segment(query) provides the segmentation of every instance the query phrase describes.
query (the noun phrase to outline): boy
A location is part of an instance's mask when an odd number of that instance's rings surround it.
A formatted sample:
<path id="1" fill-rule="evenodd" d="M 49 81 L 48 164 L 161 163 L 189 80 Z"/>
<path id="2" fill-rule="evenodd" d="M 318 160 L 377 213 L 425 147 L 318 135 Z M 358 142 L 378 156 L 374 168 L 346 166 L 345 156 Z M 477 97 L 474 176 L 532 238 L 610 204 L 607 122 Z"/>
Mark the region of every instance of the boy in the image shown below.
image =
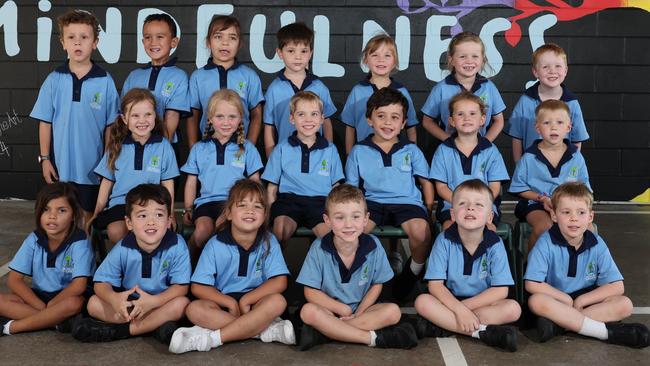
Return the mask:
<path id="1" fill-rule="evenodd" d="M 104 151 L 104 136 L 107 131 L 106 127 L 114 122 L 118 116 L 119 98 L 112 77 L 91 60 L 91 53 L 97 48 L 99 27 L 98 22 L 94 15 L 84 10 L 73 10 L 57 18 L 61 43 L 69 59 L 62 65 L 49 74 L 40 89 L 38 97 L 30 116 L 39 121 L 39 154 L 38 161 L 41 165 L 44 180 L 49 184 L 55 181 L 72 182 L 78 191 L 80 204 L 84 212 L 84 222 L 91 217 L 95 206 L 98 193 L 99 178 L 94 174 L 94 169 L 98 164 Z"/>
<path id="2" fill-rule="evenodd" d="M 310 228 L 318 238 L 324 236 L 329 230 L 323 219 L 326 197 L 332 187 L 345 179 L 339 155 L 336 146 L 320 135 L 319 130 L 323 123 L 323 103 L 317 95 L 309 91 L 298 91 L 291 99 L 289 104 L 290 114 L 290 121 L 296 129 L 289 138 L 281 142 L 272 152 L 261 179 L 267 181 L 268 202 L 272 204 L 271 213 L 271 221 L 273 225 L 273 232 L 283 246 L 300 225 Z"/>
<path id="3" fill-rule="evenodd" d="M 367 234 L 377 225 L 399 225 L 407 234 L 412 255 L 395 281 L 393 288 L 393 293 L 398 301 L 403 300 L 410 292 L 422 270 L 431 246 L 431 235 L 429 223 L 429 213 L 433 204 L 433 186 L 427 177 L 429 169 L 422 152 L 415 144 L 399 136 L 404 127 L 408 109 L 408 101 L 400 91 L 388 88 L 382 88 L 371 96 L 367 101 L 366 118 L 375 132 L 354 146 L 348 158 L 345 170 L 348 183 L 363 189 L 367 200 L 370 219 L 365 229 Z M 416 177 L 424 193 L 424 204 L 420 192 L 416 186 Z"/>
<path id="4" fill-rule="evenodd" d="M 122 339 L 151 332 L 161 343 L 168 344 L 174 331 L 178 328 L 176 321 L 183 317 L 185 308 L 190 301 L 185 297 L 190 280 L 191 268 L 187 246 L 182 237 L 168 229 L 171 223 L 171 197 L 167 188 L 154 184 L 141 184 L 130 191 L 125 198 L 126 222 L 128 228 L 131 232 L 112 249 L 97 270 L 93 279 L 95 295 L 90 298 L 87 308 L 88 312 L 93 318 L 86 318 L 79 321 L 73 326 L 72 335 L 77 339 L 84 342 L 104 342 Z"/>
<path id="5" fill-rule="evenodd" d="M 277 77 L 269 86 L 264 97 L 266 101 L 263 114 L 264 118 L 264 139 L 266 156 L 268 157 L 276 144 L 287 139 L 295 129 L 289 122 L 290 116 L 289 101 L 292 96 L 299 91 L 304 90 L 312 91 L 319 96 L 323 103 L 324 117 L 322 132 L 323 136 L 329 141 L 333 141 L 333 132 L 330 117 L 337 111 L 331 99 L 329 91 L 322 81 L 316 76 L 308 71 L 309 62 L 311 58 L 314 33 L 303 23 L 292 23 L 281 28 L 277 34 L 278 46 L 276 52 L 285 65 L 284 69 L 279 72 Z"/>
<path id="6" fill-rule="evenodd" d="M 538 48 L 532 54 L 532 73 L 539 81 L 525 91 L 512 111 L 506 133 L 512 137 L 512 150 L 514 162 L 517 163 L 525 150 L 529 148 L 540 136 L 535 127 L 533 112 L 540 103 L 546 100 L 560 100 L 568 104 L 570 115 L 573 126 L 569 139 L 579 150 L 582 142 L 589 139 L 589 135 L 586 129 L 581 109 L 576 96 L 568 90 L 563 83 L 568 71 L 567 53 L 557 44 L 548 43 Z"/>
<path id="7" fill-rule="evenodd" d="M 552 206 L 550 197 L 556 187 L 567 181 L 581 181 L 589 187 L 589 179 L 585 160 L 576 146 L 565 139 L 572 127 L 569 107 L 563 101 L 550 99 L 543 102 L 537 106 L 535 127 L 538 134 L 542 135 L 542 140 L 536 140 L 525 152 L 516 166 L 508 192 L 521 196 L 515 210 L 515 215 L 519 220 L 528 222 L 532 227 L 532 231 L 527 245 L 530 250 L 541 234 L 550 228 L 552 224 L 551 218 Z"/>
<path id="8" fill-rule="evenodd" d="M 486 106 L 479 96 L 467 91 L 463 91 L 453 96 L 449 103 L 449 119 L 448 123 L 455 131 L 452 136 L 439 145 L 432 159 L 429 178 L 433 180 L 439 199 L 436 212 L 436 218 L 442 225 L 443 230 L 448 229 L 452 223 L 450 212 L 452 193 L 456 186 L 468 179 L 477 178 L 489 185 L 493 197 L 499 197 L 501 186 L 501 181 L 507 181 L 509 178 L 504 161 L 497 147 L 486 138 L 479 135 L 479 129 L 485 124 L 486 116 Z M 498 203 L 492 206 L 494 219 L 486 224 L 489 230 L 495 231 L 500 218 Z"/>
<path id="9" fill-rule="evenodd" d="M 416 328 L 419 337 L 438 337 L 450 335 L 445 330 L 470 336 L 479 339 L 487 345 L 498 347 L 513 352 L 517 350 L 517 334 L 515 328 L 501 325 L 516 321 L 522 312 L 517 302 L 507 298 L 509 286 L 514 285 L 504 245 L 499 236 L 485 227 L 493 214 L 491 209 L 493 200 L 492 191 L 485 183 L 478 179 L 463 181 L 453 192 L 451 213 L 454 224 L 437 237 L 428 261 L 425 279 L 429 281 L 429 293 L 418 296 L 415 305 L 417 313 L 428 320 L 417 317 Z"/>
<path id="10" fill-rule="evenodd" d="M 531 294 L 528 303 L 530 310 L 539 317 L 537 321 L 537 332 L 540 342 L 545 342 L 566 329 L 588 337 L 593 337 L 610 343 L 639 348 L 647 347 L 650 343 L 648 328 L 641 324 L 626 324 L 618 322 L 631 314 L 633 306 L 629 298 L 624 296 L 623 278 L 612 258 L 606 244 L 601 237 L 588 230 L 589 224 L 593 221 L 594 213 L 592 208 L 593 198 L 589 188 L 581 182 L 562 183 L 553 193 L 552 198 L 553 209 L 551 213 L 555 225 L 540 237 L 529 255 L 527 269 L 524 277 L 526 290 Z"/>
<path id="11" fill-rule="evenodd" d="M 376 303 L 384 284 L 393 277 L 384 249 L 377 238 L 363 233 L 369 218 L 364 196 L 360 190 L 347 184 L 342 184 L 332 189 L 327 198 L 326 211 L 322 216 L 332 232 L 315 240 L 311 247 L 296 282 L 304 285 L 304 294 L 307 302 L 300 311 L 300 316 L 304 324 L 302 328 L 299 347 L 302 352 L 316 345 L 327 342 L 328 338 L 345 342 L 364 344 L 372 347 L 409 349 L 417 345 L 417 337 L 411 325 L 406 323 L 397 324 L 401 317 L 400 308 L 394 303 Z"/>
<path id="12" fill-rule="evenodd" d="M 163 121 L 164 131 L 164 136 L 174 144 L 179 140 L 176 131 L 181 117 L 190 114 L 190 103 L 188 89 L 188 78 L 186 73 L 175 65 L 177 58 L 170 59 L 170 51 L 178 46 L 177 28 L 175 22 L 169 15 L 162 13 L 160 14 L 152 14 L 146 17 L 143 26 L 143 37 L 142 41 L 145 51 L 152 61 L 144 67 L 133 70 L 125 80 L 122 90 L 122 97 L 131 89 L 136 87 L 149 89 L 155 97 L 157 109 L 156 114 Z"/>

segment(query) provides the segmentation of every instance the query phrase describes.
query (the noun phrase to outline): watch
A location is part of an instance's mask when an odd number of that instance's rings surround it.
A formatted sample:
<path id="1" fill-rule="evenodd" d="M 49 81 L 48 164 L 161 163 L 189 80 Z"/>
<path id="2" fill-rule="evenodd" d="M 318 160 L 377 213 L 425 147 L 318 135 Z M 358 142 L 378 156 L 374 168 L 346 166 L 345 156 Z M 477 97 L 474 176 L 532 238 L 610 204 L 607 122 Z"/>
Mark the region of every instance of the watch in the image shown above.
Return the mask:
<path id="1" fill-rule="evenodd" d="M 51 160 L 50 159 L 49 155 L 39 155 L 38 158 L 38 162 L 40 165 L 43 161 L 47 160 Z"/>

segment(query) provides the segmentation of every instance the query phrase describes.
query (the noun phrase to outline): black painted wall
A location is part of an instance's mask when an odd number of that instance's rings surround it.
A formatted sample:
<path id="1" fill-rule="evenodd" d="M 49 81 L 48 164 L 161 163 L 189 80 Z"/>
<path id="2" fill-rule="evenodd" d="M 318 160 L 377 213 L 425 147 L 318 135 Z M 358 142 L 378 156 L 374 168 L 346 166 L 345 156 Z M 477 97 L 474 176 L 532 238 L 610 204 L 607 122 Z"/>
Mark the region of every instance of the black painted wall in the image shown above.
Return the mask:
<path id="1" fill-rule="evenodd" d="M 591 139 L 583 145 L 596 198 L 602 200 L 628 200 L 650 187 L 650 26 L 650 13 L 634 7 L 604 10 L 569 21 L 560 21 L 544 33 L 546 41 L 561 44 L 569 54 L 569 72 L 566 83 L 579 97 Z M 56 34 L 52 35 L 50 62 L 36 62 L 36 17 L 54 18 L 70 8 L 82 8 L 95 12 L 102 25 L 106 25 L 106 10 L 108 6 L 118 7 L 122 15 L 122 41 L 120 61 L 114 64 L 104 63 L 100 54 L 96 53 L 94 58 L 113 75 L 119 89 L 130 70 L 136 67 L 136 14 L 141 8 L 155 7 L 170 13 L 182 27 L 182 38 L 176 53 L 182 67 L 190 73 L 195 68 L 197 8 L 205 1 L 145 1 L 95 2 L 81 0 L 77 1 L 52 1 L 50 11 L 38 11 L 37 1 L 19 1 L 18 6 L 18 39 L 20 53 L 9 57 L 0 41 L 0 169 L 0 197 L 32 198 L 43 183 L 36 157 L 38 153 L 37 123 L 28 117 L 41 84 L 47 75 L 64 60 L 65 54 L 61 48 Z M 404 13 L 395 0 L 266 1 L 244 1 L 230 1 L 242 26 L 244 43 L 238 59 L 249 63 L 248 35 L 252 19 L 257 14 L 264 14 L 267 20 L 265 50 L 267 57 L 271 57 L 275 46 L 274 34 L 280 26 L 280 14 L 287 10 L 294 11 L 297 19 L 311 25 L 315 15 L 325 15 L 330 21 L 330 62 L 345 66 L 344 77 L 324 79 L 340 112 L 349 89 L 364 76 L 358 65 L 364 20 L 374 20 L 391 34 L 395 33 L 395 19 Z M 495 35 L 495 45 L 504 60 L 503 69 L 493 79 L 507 104 L 506 119 L 528 80 L 532 79 L 530 64 L 531 45 L 528 36 L 528 27 L 533 20 L 547 12 L 519 21 L 523 34 L 521 41 L 514 47 L 506 43 L 503 31 Z M 395 75 L 409 88 L 418 111 L 435 82 L 426 79 L 422 59 L 427 21 L 431 15 L 441 15 L 439 11 L 430 9 L 418 14 L 408 14 L 411 25 L 411 50 L 409 67 Z M 520 11 L 507 7 L 493 5 L 479 8 L 459 20 L 462 28 L 478 33 L 486 22 L 497 17 L 509 18 Z M 437 144 L 420 128 L 419 144 L 429 158 Z M 503 134 L 497 141 L 511 172 L 510 139 Z M 343 146 L 343 128 L 337 123 L 336 142 Z M 275 75 L 259 72 L 265 88 Z M 449 27 L 443 29 L 442 39 L 450 37 Z M 0 29 L 0 37 L 6 37 L 6 25 Z M 581 1 L 567 1 L 572 6 L 581 5 Z M 423 2 L 411 1 L 416 10 Z"/>

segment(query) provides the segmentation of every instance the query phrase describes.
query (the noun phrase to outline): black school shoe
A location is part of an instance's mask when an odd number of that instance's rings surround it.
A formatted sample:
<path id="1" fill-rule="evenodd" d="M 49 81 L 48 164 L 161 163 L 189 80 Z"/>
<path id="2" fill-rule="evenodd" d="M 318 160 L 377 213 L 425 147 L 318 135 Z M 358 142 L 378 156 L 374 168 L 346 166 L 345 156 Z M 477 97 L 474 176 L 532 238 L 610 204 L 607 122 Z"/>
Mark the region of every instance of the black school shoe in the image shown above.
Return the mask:
<path id="1" fill-rule="evenodd" d="M 415 275 L 410 268 L 410 264 L 413 259 L 409 257 L 402 270 L 400 274 L 394 278 L 392 289 L 393 296 L 396 302 L 400 303 L 404 301 L 411 292 L 415 286 L 417 281 L 423 277 L 424 273 L 424 267 L 419 275 Z"/>
<path id="2" fill-rule="evenodd" d="M 454 334 L 446 330 L 435 325 L 428 320 L 417 314 L 415 315 L 403 315 L 403 319 L 412 326 L 415 330 L 418 339 L 422 339 L 428 337 L 448 337 Z"/>
<path id="3" fill-rule="evenodd" d="M 121 324 L 114 324 L 105 322 L 91 318 L 85 318 L 77 321 L 72 330 L 72 336 L 76 339 L 83 342 L 108 342 L 128 338 L 130 337 L 129 328 L 129 323 Z"/>
<path id="4" fill-rule="evenodd" d="M 323 344 L 329 342 L 329 339 L 323 334 L 311 326 L 303 323 L 300 335 L 300 339 L 298 345 L 300 351 L 304 351 L 308 350 L 317 345 Z"/>
<path id="5" fill-rule="evenodd" d="M 411 324 L 405 323 L 398 323 L 398 324 L 381 329 L 376 331 L 376 341 L 375 343 L 377 348 L 390 348 L 409 349 L 418 345 L 418 339 L 415 330 Z"/>
<path id="6" fill-rule="evenodd" d="M 170 343 L 173 333 L 179 328 L 179 324 L 175 321 L 167 321 L 159 327 L 154 330 L 151 334 L 154 338 L 163 344 L 168 345 Z"/>
<path id="7" fill-rule="evenodd" d="M 565 329 L 556 324 L 548 318 L 543 317 L 539 316 L 536 321 L 536 325 L 537 339 L 539 343 L 543 343 L 553 338 L 553 337 L 561 335 L 565 333 Z"/>
<path id="8" fill-rule="evenodd" d="M 55 326 L 55 329 L 61 333 L 71 333 L 71 332 L 74 327 L 74 325 L 82 319 L 83 319 L 82 315 L 81 313 L 74 316 L 68 318 L 63 321 Z"/>
<path id="9" fill-rule="evenodd" d="M 510 352 L 515 352 L 517 349 L 517 336 L 516 329 L 510 326 L 494 325 L 488 325 L 485 330 L 479 332 L 479 338 L 487 345 L 504 349 Z"/>
<path id="10" fill-rule="evenodd" d="M 650 333 L 648 329 L 645 325 L 637 323 L 605 323 L 608 331 L 608 338 L 607 342 L 609 343 L 631 347 L 636 348 L 643 348 L 650 345 Z"/>

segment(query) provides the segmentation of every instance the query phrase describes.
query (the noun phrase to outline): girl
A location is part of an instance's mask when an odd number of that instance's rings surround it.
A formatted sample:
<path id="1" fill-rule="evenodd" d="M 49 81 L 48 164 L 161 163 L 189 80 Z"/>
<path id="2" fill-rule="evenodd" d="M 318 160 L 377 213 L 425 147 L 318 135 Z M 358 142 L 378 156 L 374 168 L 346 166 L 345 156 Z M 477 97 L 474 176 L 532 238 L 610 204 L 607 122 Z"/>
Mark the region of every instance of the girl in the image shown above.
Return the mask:
<path id="1" fill-rule="evenodd" d="M 239 179 L 246 177 L 259 181 L 259 172 L 263 167 L 260 156 L 254 144 L 244 139 L 244 129 L 242 121 L 244 110 L 240 97 L 236 92 L 228 89 L 220 89 L 210 97 L 206 114 L 209 122 L 206 126 L 202 141 L 194 145 L 186 162 L 181 170 L 188 175 L 185 185 L 184 202 L 184 223 L 189 225 L 194 222 L 195 228 L 189 243 L 190 251 L 193 267 L 195 267 L 205 242 L 214 234 L 217 219 L 221 214 L 224 202 L 232 185 Z M 197 178 L 201 185 L 200 195 L 197 199 Z"/>
<path id="2" fill-rule="evenodd" d="M 486 103 L 488 120 L 480 130 L 480 134 L 486 137 L 490 142 L 494 141 L 503 128 L 504 124 L 503 112 L 506 107 L 495 85 L 489 80 L 479 74 L 487 63 L 487 58 L 485 54 L 485 47 L 478 35 L 470 32 L 463 32 L 453 37 L 449 45 L 447 56 L 448 67 L 451 73 L 445 79 L 434 86 L 422 108 L 423 115 L 423 127 L 440 141 L 445 141 L 453 133 L 453 127 L 449 126 L 448 121 L 450 115 L 448 107 L 449 100 L 460 91 L 469 91 L 480 97 Z"/>
<path id="3" fill-rule="evenodd" d="M 398 56 L 394 40 L 388 34 L 380 33 L 369 40 L 363 50 L 361 64 L 367 66 L 370 71 L 366 78 L 353 87 L 341 114 L 341 119 L 346 125 L 345 141 L 346 153 L 349 154 L 352 147 L 355 143 L 363 140 L 374 131 L 367 122 L 366 111 L 366 103 L 369 97 L 377 90 L 386 87 L 390 87 L 398 90 L 407 98 L 409 105 L 407 120 L 407 136 L 410 141 L 417 142 L 415 126 L 419 123 L 417 119 L 415 109 L 409 93 L 405 87 L 389 76 L 396 68 L 398 64 Z"/>
<path id="4" fill-rule="evenodd" d="M 78 226 L 81 222 L 82 215 L 75 188 L 69 183 L 55 182 L 42 188 L 37 197 L 35 208 L 36 230 L 29 234 L 11 262 L 7 284 L 10 294 L 0 294 L 0 336 L 55 327 L 62 332 L 70 332 L 71 317 L 81 312 L 85 302 L 84 294 L 88 278 L 94 273 L 94 258 L 92 248 L 85 234 Z M 25 276 L 32 277 L 32 288 L 28 287 L 24 280 Z"/>
<path id="5" fill-rule="evenodd" d="M 243 115 L 243 125 L 245 136 L 255 144 L 261 131 L 261 126 L 263 94 L 259 77 L 251 68 L 239 63 L 236 59 L 237 53 L 241 47 L 240 39 L 241 35 L 240 25 L 237 19 L 231 16 L 215 15 L 210 22 L 206 38 L 206 46 L 211 50 L 211 56 L 205 66 L 193 72 L 190 78 L 190 99 L 192 114 L 187 120 L 187 132 L 190 148 L 199 140 L 199 131 L 204 131 L 208 118 L 207 108 L 210 97 L 217 90 L 227 88 L 235 91 L 239 94 L 242 103 L 245 107 Z"/>
<path id="6" fill-rule="evenodd" d="M 95 225 L 97 229 L 106 229 L 111 246 L 123 238 L 129 232 L 124 220 L 125 214 L 124 199 L 129 190 L 143 183 L 159 183 L 169 190 L 173 203 L 174 191 L 174 178 L 180 175 L 172 146 L 163 136 L 163 126 L 155 111 L 156 104 L 154 96 L 146 89 L 134 88 L 125 94 L 121 103 L 122 113 L 110 128 L 106 152 L 94 172 L 102 177 L 93 219 L 97 219 Z"/>
<path id="7" fill-rule="evenodd" d="M 207 351 L 224 343 L 258 336 L 264 342 L 278 341 L 287 344 L 296 344 L 292 323 L 287 320 L 276 319 L 287 307 L 286 301 L 281 294 L 287 287 L 288 271 L 278 241 L 268 230 L 268 205 L 264 188 L 260 183 L 247 179 L 243 179 L 236 182 L 230 191 L 225 207 L 225 221 L 219 225 L 217 234 L 211 238 L 201 256 L 197 267 L 192 277 L 191 291 L 197 299 L 190 304 L 186 310 L 187 318 L 197 326 L 190 328 L 180 328 L 174 332 L 169 348 L 170 352 L 181 353 L 193 350 Z"/>

